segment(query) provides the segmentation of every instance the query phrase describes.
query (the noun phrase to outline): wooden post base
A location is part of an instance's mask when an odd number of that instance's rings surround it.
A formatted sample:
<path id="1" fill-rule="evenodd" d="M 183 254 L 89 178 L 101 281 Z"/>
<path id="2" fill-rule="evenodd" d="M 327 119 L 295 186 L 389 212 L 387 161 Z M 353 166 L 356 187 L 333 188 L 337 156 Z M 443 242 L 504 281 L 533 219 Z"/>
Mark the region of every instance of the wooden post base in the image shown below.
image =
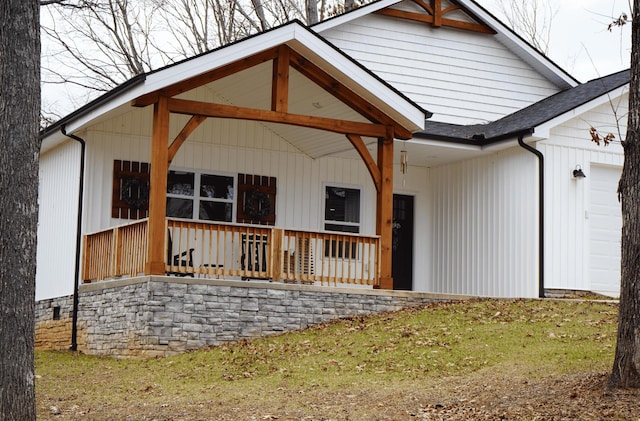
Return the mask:
<path id="1" fill-rule="evenodd" d="M 380 282 L 379 286 L 374 287 L 374 289 L 378 289 L 393 290 L 393 278 L 391 277 L 387 277 L 383 278 L 380 278 Z"/>
<path id="2" fill-rule="evenodd" d="M 166 269 L 165 263 L 163 262 L 148 262 L 145 266 L 145 275 L 165 275 Z"/>

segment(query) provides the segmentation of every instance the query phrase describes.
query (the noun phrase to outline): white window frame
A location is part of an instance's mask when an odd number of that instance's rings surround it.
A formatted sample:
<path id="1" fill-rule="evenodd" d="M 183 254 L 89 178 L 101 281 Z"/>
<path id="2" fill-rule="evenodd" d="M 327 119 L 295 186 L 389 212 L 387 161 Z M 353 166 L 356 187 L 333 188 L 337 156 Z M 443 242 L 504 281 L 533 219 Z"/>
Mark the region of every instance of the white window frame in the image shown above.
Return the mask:
<path id="1" fill-rule="evenodd" d="M 362 229 L 363 204 L 364 188 L 359 185 L 352 185 L 340 183 L 324 182 L 322 188 L 322 199 L 323 203 L 322 220 L 322 229 L 325 231 L 348 233 L 357 234 L 361 233 Z M 327 188 L 341 188 L 353 190 L 358 190 L 360 194 L 359 203 L 358 222 L 351 222 L 332 220 L 326 219 L 327 207 L 327 200 L 326 196 L 327 192 Z M 326 224 L 336 225 L 357 227 L 357 232 L 342 231 L 338 231 L 326 229 Z"/>
<path id="2" fill-rule="evenodd" d="M 324 231 L 344 234 L 358 235 L 362 230 L 363 200 L 364 188 L 361 186 L 327 182 L 323 183 L 322 194 L 323 205 L 322 222 L 322 227 Z M 332 220 L 326 219 L 327 203 L 327 188 L 341 188 L 359 191 L 358 222 L 352 222 Z M 324 246 L 324 250 L 323 254 L 324 258 L 329 257 L 329 249 L 338 257 L 342 259 L 359 259 L 359 254 L 356 248 L 351 248 L 354 244 L 353 242 L 351 247 L 347 244 L 351 251 L 342 250 L 343 244 L 337 244 L 333 241 L 328 241 Z M 325 228 L 327 224 L 349 227 L 357 227 L 357 232 L 332 230 Z"/>
<path id="3" fill-rule="evenodd" d="M 189 196 L 190 195 L 175 194 L 167 192 L 165 197 L 187 200 L 191 200 L 193 204 L 191 219 L 200 221 L 221 222 L 229 222 L 234 223 L 236 219 L 237 174 L 224 172 L 218 172 L 206 170 L 189 168 L 171 167 L 168 171 L 191 173 L 194 175 L 193 195 Z M 201 179 L 203 175 L 228 177 L 233 179 L 233 195 L 231 199 L 225 198 L 208 198 L 200 196 Z M 232 207 L 231 221 L 227 221 L 200 219 L 199 215 L 200 201 L 208 202 L 227 203 L 231 203 Z"/>

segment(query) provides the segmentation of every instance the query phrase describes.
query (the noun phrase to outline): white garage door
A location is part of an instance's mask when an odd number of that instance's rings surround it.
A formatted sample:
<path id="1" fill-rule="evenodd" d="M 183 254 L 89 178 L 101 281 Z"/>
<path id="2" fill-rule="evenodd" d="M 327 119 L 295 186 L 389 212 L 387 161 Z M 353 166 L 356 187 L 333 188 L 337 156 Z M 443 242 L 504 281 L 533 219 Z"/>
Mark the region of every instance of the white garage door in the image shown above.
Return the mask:
<path id="1" fill-rule="evenodd" d="M 619 296 L 620 286 L 620 249 L 621 227 L 621 210 L 617 195 L 617 187 L 621 172 L 619 168 L 604 167 L 592 165 L 590 171 L 590 260 L 590 274 L 591 290 L 597 292 L 612 296 Z"/>

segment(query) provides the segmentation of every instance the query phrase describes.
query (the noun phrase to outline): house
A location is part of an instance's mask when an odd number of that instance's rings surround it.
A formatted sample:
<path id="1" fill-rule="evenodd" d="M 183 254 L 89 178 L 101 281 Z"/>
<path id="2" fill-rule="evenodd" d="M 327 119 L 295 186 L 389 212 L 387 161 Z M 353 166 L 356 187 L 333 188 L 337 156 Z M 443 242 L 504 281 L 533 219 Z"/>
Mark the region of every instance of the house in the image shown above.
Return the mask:
<path id="1" fill-rule="evenodd" d="M 549 290 L 582 290 L 619 294 L 619 206 L 615 193 L 624 155 L 618 141 L 604 147 L 590 141 L 590 128 L 624 133 L 629 73 L 621 72 L 582 85 L 472 0 L 380 0 L 310 27 L 296 21 L 133 79 L 45 129 L 42 136 L 36 299 L 40 300 L 73 294 L 76 285 L 137 276 L 192 276 L 210 279 L 256 279 L 497 297 L 539 297 Z"/>

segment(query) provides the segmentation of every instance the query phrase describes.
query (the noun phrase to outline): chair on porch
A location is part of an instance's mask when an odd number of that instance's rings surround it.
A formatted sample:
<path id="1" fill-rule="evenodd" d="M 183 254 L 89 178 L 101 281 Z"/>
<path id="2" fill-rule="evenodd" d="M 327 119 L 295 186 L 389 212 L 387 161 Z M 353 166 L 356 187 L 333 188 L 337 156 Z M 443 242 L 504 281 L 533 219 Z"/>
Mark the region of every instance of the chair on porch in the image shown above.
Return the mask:
<path id="1" fill-rule="evenodd" d="M 283 265 L 284 283 L 290 283 L 312 284 L 315 282 L 307 278 L 314 274 L 314 264 L 311 240 L 308 238 L 296 238 L 296 247 L 292 250 L 288 250 L 284 252 L 283 261 Z M 307 279 L 301 279 L 306 277 Z"/>
<path id="2" fill-rule="evenodd" d="M 193 256 L 194 248 L 191 248 L 188 250 L 183 251 L 177 254 L 173 254 L 173 242 L 170 229 L 167 233 L 168 236 L 167 251 L 167 262 L 169 263 L 174 267 L 189 267 L 193 268 Z M 194 272 L 167 271 L 166 274 L 169 275 L 180 276 L 184 277 L 189 276 L 194 277 Z"/>
<path id="3" fill-rule="evenodd" d="M 267 272 L 267 261 L 268 239 L 267 235 L 251 234 L 241 234 L 241 269 L 243 270 L 259 272 Z M 247 276 L 243 276 L 241 280 L 258 279 L 270 279 L 266 278 Z"/>

